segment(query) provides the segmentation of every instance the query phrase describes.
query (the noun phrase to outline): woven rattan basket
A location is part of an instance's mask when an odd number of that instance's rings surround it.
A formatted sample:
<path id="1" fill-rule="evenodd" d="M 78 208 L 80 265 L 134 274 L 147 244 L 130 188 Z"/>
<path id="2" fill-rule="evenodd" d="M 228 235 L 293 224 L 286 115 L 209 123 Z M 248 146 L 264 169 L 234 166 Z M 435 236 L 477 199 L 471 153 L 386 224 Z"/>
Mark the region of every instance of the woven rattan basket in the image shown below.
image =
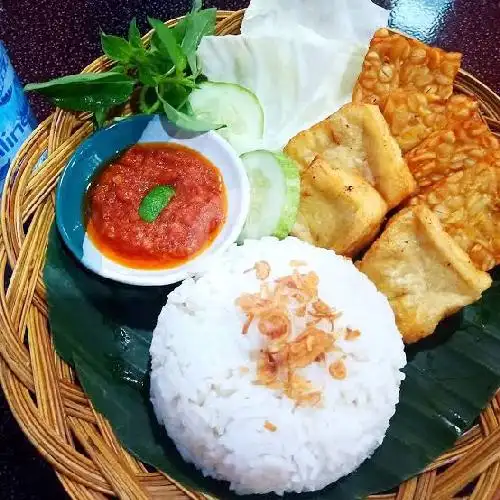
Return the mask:
<path id="1" fill-rule="evenodd" d="M 55 355 L 48 324 L 44 285 L 41 277 L 49 228 L 54 219 L 54 190 L 58 177 L 75 148 L 93 130 L 88 116 L 72 114 L 58 110 L 38 127 L 19 152 L 8 175 L 1 203 L 0 271 L 8 289 L 0 289 L 0 381 L 13 413 L 26 435 L 55 470 L 59 479 L 70 496 L 79 499 L 103 499 L 110 495 L 130 499 L 203 497 L 204 495 L 188 491 L 160 472 L 153 471 L 128 454 L 119 444 L 106 420 L 96 412 L 76 381 L 71 368 Z M 407 500 L 465 498 L 481 500 L 493 498 L 500 487 L 500 392 L 481 415 L 480 422 L 460 439 L 454 448 L 430 465 L 425 472 L 401 485 L 398 492 L 373 498 Z M 455 90 L 475 95 L 481 102 L 484 115 L 495 134 L 500 135 L 500 97 L 467 73 L 460 72 Z M 243 11 L 237 12 L 218 12 L 218 34 L 238 34 Z M 101 57 L 86 68 L 86 72 L 98 72 L 107 68 L 110 62 Z M 49 158 L 37 170 L 33 169 L 46 150 Z"/>

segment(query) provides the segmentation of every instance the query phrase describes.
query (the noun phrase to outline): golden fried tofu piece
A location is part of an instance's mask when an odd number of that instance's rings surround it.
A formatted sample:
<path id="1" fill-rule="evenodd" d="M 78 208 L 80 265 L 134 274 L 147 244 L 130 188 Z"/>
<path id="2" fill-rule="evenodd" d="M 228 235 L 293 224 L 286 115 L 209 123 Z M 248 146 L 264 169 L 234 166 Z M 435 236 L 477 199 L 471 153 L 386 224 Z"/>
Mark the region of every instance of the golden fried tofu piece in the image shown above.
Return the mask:
<path id="1" fill-rule="evenodd" d="M 418 203 L 424 201 L 438 218 L 445 230 L 468 255 L 477 268 L 487 271 L 500 263 L 500 169 L 486 163 L 480 163 L 471 167 L 453 174 L 443 179 L 418 195 L 414 200 Z"/>
<path id="2" fill-rule="evenodd" d="M 400 148 L 392 136 L 385 120 L 377 107 L 372 105 L 351 103 L 346 105 L 325 120 L 302 132 L 290 140 L 285 149 L 286 154 L 296 160 L 303 170 L 318 156 L 334 167 L 357 172 L 380 193 L 391 209 L 415 191 L 416 184 L 401 154 Z"/>
<path id="3" fill-rule="evenodd" d="M 453 96 L 447 101 L 435 100 L 430 96 L 415 90 L 395 90 L 387 99 L 383 111 L 384 117 L 388 123 L 392 134 L 396 139 L 402 151 L 406 152 L 414 148 L 435 131 L 447 128 L 473 118 L 480 122 L 477 101 L 467 96 L 459 94 Z"/>
<path id="4" fill-rule="evenodd" d="M 322 159 L 318 158 L 302 173 L 301 182 L 301 198 L 298 216 L 292 234 L 303 240 L 320 247 L 332 249 L 341 255 L 352 256 L 368 245 L 376 237 L 387 210 L 387 205 L 375 189 L 354 171 L 332 167 Z"/>
<path id="5" fill-rule="evenodd" d="M 433 133 L 415 148 L 407 153 L 405 157 L 408 165 L 418 183 L 420 188 L 425 188 L 437 182 L 443 178 L 455 172 L 477 165 L 481 162 L 487 162 L 489 157 L 493 158 L 494 151 L 500 148 L 499 142 L 479 115 L 475 115 L 472 119 L 457 123 L 453 126 Z"/>
<path id="6" fill-rule="evenodd" d="M 483 291 L 491 285 L 491 279 L 488 274 L 475 268 L 467 255 L 451 237 L 443 229 L 436 215 L 424 203 L 403 209 L 391 219 L 379 239 L 371 246 L 358 266 L 388 298 L 396 317 L 396 322 L 405 342 L 410 343 L 415 342 L 433 333 L 439 321 L 479 299 Z"/>
<path id="7" fill-rule="evenodd" d="M 382 28 L 375 33 L 370 43 L 369 49 L 365 57 L 362 70 L 353 91 L 353 101 L 377 104 L 383 107 L 390 94 L 397 89 L 418 91 L 435 100 L 446 100 L 452 95 L 454 80 L 461 64 L 461 54 L 431 47 L 420 42 Z"/>

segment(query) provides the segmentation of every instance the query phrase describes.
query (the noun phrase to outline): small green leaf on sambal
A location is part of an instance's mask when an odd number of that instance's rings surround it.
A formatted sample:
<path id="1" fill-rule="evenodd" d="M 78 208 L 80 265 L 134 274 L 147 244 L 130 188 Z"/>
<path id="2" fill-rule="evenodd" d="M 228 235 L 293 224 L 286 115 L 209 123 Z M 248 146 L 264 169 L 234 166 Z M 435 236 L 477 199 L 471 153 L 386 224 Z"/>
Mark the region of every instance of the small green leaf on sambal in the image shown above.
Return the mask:
<path id="1" fill-rule="evenodd" d="M 154 222 L 169 203 L 175 194 L 175 190 L 172 186 L 166 185 L 159 185 L 150 190 L 142 200 L 139 209 L 139 215 L 143 221 L 150 223 Z"/>

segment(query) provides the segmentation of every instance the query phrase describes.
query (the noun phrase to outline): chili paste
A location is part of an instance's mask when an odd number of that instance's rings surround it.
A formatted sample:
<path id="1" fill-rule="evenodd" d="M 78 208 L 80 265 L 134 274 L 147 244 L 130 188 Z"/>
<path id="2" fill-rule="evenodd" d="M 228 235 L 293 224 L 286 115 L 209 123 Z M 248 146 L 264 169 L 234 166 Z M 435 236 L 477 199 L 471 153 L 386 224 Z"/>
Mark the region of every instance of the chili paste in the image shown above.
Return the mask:
<path id="1" fill-rule="evenodd" d="M 105 166 L 99 173 L 89 187 L 86 202 L 87 234 L 99 250 L 109 258 L 129 267 L 156 269 L 175 267 L 195 257 L 210 245 L 220 231 L 226 217 L 227 199 L 222 177 L 218 169 L 203 155 L 189 148 L 173 143 L 149 143 L 135 145 Z M 141 202 L 150 191 L 160 185 L 172 186 L 176 193 L 156 219 L 150 223 L 140 218 L 139 209 Z"/>

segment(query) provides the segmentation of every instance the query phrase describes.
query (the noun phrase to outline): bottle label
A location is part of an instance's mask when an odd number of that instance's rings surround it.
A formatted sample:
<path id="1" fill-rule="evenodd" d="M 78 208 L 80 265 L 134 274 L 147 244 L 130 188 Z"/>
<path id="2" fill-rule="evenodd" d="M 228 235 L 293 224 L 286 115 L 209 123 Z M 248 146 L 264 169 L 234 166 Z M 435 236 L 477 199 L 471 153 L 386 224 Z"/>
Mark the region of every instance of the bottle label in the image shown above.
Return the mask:
<path id="1" fill-rule="evenodd" d="M 36 126 L 36 121 L 32 113 L 27 99 L 17 76 L 11 64 L 4 46 L 0 41 L 0 184 L 4 180 L 11 162 L 13 158 L 23 143 Z"/>

